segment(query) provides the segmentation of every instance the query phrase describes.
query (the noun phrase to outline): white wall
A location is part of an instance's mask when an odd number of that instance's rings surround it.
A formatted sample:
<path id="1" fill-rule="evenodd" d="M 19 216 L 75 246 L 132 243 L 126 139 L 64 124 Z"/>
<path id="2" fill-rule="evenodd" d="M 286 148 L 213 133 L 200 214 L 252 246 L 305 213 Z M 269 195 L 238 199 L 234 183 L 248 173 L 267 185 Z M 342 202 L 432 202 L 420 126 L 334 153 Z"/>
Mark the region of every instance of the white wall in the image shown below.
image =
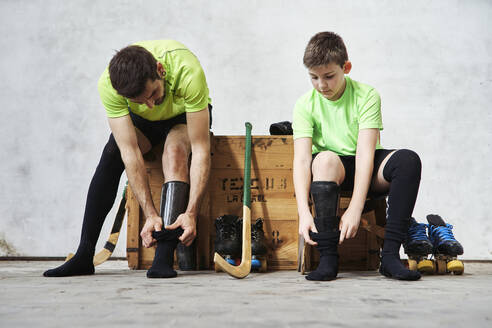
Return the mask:
<path id="1" fill-rule="evenodd" d="M 174 38 L 186 44 L 199 58 L 206 72 L 214 107 L 214 134 L 243 134 L 243 121 L 252 121 L 255 134 L 267 134 L 270 122 L 290 119 L 295 99 L 311 87 L 302 62 L 303 47 L 315 32 L 327 30 L 336 31 L 345 39 L 353 65 L 352 78 L 375 86 L 381 94 L 385 129 L 382 135 L 383 146 L 415 149 L 423 159 L 423 177 L 414 215 L 421 220 L 429 213 L 439 213 L 455 226 L 455 235 L 464 245 L 466 259 L 492 259 L 491 150 L 492 116 L 489 103 L 492 89 L 491 33 L 492 1 L 304 1 L 209 1 L 53 1 L 0 1 L 0 73 L 0 97 L 1 101 L 0 144 L 2 155 L 0 162 L 0 255 L 39 256 L 64 256 L 75 249 L 78 243 L 87 189 L 109 131 L 96 88 L 97 79 L 117 49 L 136 41 L 147 39 Z M 125 234 L 114 253 L 118 256 L 125 256 Z M 111 225 L 108 219 L 100 243 L 101 247 Z"/>

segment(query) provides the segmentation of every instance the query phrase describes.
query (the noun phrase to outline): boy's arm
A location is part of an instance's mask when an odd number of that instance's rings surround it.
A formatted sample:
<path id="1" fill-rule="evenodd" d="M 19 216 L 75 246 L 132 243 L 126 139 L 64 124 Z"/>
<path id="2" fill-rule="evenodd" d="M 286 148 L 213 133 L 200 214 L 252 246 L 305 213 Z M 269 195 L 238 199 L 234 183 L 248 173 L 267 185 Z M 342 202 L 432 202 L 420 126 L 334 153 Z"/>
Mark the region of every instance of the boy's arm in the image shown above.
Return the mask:
<path id="1" fill-rule="evenodd" d="M 186 211 L 178 216 L 177 220 L 171 225 L 164 228 L 169 229 L 174 229 L 180 226 L 184 230 L 182 235 L 179 238 L 181 242 L 187 246 L 191 245 L 196 236 L 196 224 L 202 198 L 208 181 L 211 163 L 210 152 L 209 112 L 208 107 L 200 111 L 186 113 L 187 125 L 187 130 L 190 141 L 192 154 L 191 158 L 190 173 L 190 195 Z"/>
<path id="2" fill-rule="evenodd" d="M 340 227 L 340 244 L 346 239 L 355 237 L 360 221 L 361 216 L 364 206 L 370 184 L 373 171 L 374 155 L 379 133 L 379 129 L 363 129 L 359 131 L 358 137 L 355 163 L 356 171 L 355 169 L 354 187 L 352 197 L 349 206 L 341 218 Z"/>
<path id="3" fill-rule="evenodd" d="M 146 222 L 141 232 L 142 242 L 145 247 L 150 247 L 155 241 L 151 236 L 152 231 L 160 231 L 162 226 L 162 220 L 154 206 L 151 196 L 150 188 L 148 182 L 142 155 L 138 145 L 135 129 L 132 123 L 129 115 L 116 118 L 108 118 L 109 124 L 114 137 L 119 148 L 129 182 L 130 186 L 138 201 L 146 218 Z"/>
<path id="4" fill-rule="evenodd" d="M 311 167 L 312 157 L 311 152 L 312 142 L 312 138 L 299 138 L 294 140 L 294 150 L 293 173 L 294 185 L 299 217 L 299 234 L 303 236 L 306 242 L 312 245 L 318 244 L 310 239 L 309 235 L 309 231 L 317 232 L 312 215 L 310 211 L 308 200 L 309 198 L 309 191 L 311 179 Z"/>

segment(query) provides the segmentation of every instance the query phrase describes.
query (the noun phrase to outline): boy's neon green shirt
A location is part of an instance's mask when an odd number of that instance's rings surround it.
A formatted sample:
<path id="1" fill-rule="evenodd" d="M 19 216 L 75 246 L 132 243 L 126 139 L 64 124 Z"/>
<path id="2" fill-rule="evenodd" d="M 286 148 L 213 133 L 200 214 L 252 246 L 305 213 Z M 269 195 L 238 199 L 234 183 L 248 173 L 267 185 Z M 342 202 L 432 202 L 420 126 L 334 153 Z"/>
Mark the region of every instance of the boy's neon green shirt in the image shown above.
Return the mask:
<path id="1" fill-rule="evenodd" d="M 166 72 L 165 79 L 165 97 L 163 103 L 155 106 L 151 109 L 143 104 L 137 104 L 118 94 L 112 86 L 109 76 L 108 67 L 103 73 L 98 82 L 98 88 L 101 100 L 106 110 L 108 117 L 113 118 L 128 115 L 129 111 L 150 121 L 167 120 L 185 112 L 196 112 L 206 108 L 211 101 L 209 97 L 209 91 L 204 73 L 199 61 L 193 53 L 182 44 L 173 40 L 155 40 L 151 41 L 145 41 L 134 43 L 143 47 L 153 54 L 156 60 L 164 66 Z"/>
<path id="2" fill-rule="evenodd" d="M 312 154 L 328 150 L 342 156 L 354 156 L 356 153 L 358 133 L 360 129 L 376 128 L 382 131 L 383 127 L 382 121 L 380 97 L 378 93 L 373 87 L 353 80 L 345 75 L 346 85 L 345 91 L 337 101 L 328 100 L 314 88 L 299 98 L 295 105 L 293 119 L 293 127 L 294 139 L 306 137 L 312 138 Z M 378 139 L 376 149 L 382 148 Z"/>

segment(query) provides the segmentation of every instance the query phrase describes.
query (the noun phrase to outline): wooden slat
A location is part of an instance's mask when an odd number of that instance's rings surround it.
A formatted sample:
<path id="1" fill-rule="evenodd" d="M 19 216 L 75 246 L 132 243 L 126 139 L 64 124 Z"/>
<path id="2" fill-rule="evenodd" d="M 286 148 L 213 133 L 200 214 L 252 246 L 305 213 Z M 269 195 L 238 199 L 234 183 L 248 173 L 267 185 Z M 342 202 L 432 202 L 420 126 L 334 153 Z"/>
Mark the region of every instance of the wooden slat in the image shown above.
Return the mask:
<path id="1" fill-rule="evenodd" d="M 140 217 L 140 208 L 136 199 L 129 185 L 126 192 L 127 202 L 127 220 L 128 218 L 127 227 L 127 257 L 129 268 L 134 269 L 138 269 L 139 265 L 139 257 L 140 239 L 139 233 L 140 229 L 139 225 Z"/>
<path id="2" fill-rule="evenodd" d="M 196 240 L 197 252 L 197 263 L 198 269 L 209 269 L 210 267 L 211 256 L 210 247 L 210 219 L 209 221 L 210 213 L 210 198 L 208 190 L 207 190 L 203 198 L 197 225 L 197 236 Z"/>
<path id="3" fill-rule="evenodd" d="M 265 220 L 264 223 L 265 240 L 270 251 L 268 253 L 268 265 L 271 270 L 287 270 L 285 269 L 295 270 L 297 266 L 298 238 L 298 226 L 296 220 Z"/>
<path id="4" fill-rule="evenodd" d="M 293 145 L 292 136 L 252 136 L 252 169 L 292 169 L 293 153 Z M 212 169 L 231 168 L 240 169 L 244 169 L 244 160 L 245 138 L 241 136 L 214 136 L 212 144 Z"/>
<path id="5" fill-rule="evenodd" d="M 261 169 L 254 168 L 251 172 L 251 192 L 256 192 L 260 191 L 267 192 L 286 192 L 293 195 L 294 193 L 292 170 L 288 169 Z M 214 192 L 237 192 L 241 193 L 243 188 L 243 171 L 240 169 L 232 169 L 212 169 L 209 182 L 209 187 Z"/>

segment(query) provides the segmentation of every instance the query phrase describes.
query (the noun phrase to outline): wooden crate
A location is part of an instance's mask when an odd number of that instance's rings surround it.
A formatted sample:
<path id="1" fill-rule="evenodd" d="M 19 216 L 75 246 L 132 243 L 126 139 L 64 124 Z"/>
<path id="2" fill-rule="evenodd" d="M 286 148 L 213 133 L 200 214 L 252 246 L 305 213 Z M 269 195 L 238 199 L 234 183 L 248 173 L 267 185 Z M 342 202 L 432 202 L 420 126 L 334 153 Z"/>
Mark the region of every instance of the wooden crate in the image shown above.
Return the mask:
<path id="1" fill-rule="evenodd" d="M 298 235 L 298 221 L 292 174 L 293 148 L 292 136 L 252 136 L 251 204 L 252 220 L 253 224 L 257 218 L 263 218 L 265 237 L 269 251 L 267 260 L 269 269 L 274 270 L 297 269 Z M 215 136 L 212 143 L 212 164 L 209 185 L 209 225 L 210 237 L 209 244 L 210 253 L 209 264 L 212 269 L 215 233 L 214 219 L 225 214 L 242 216 L 242 202 L 245 136 Z"/>
<path id="2" fill-rule="evenodd" d="M 303 249 L 303 245 L 299 245 L 297 210 L 292 175 L 293 149 L 293 141 L 291 136 L 252 136 L 252 169 L 251 173 L 252 223 L 258 218 L 264 218 L 264 228 L 268 249 L 268 266 L 270 270 L 298 269 L 299 251 Z M 213 136 L 211 144 L 211 170 L 208 188 L 203 200 L 197 224 L 197 269 L 212 269 L 214 248 L 215 231 L 214 220 L 223 214 L 242 215 L 242 198 L 245 140 L 244 136 Z M 154 248 L 147 249 L 141 245 L 140 232 L 145 222 L 142 212 L 136 199 L 129 187 L 127 194 L 128 220 L 127 241 L 127 255 L 129 267 L 133 269 L 146 269 L 151 266 L 155 251 Z M 340 249 L 342 268 L 349 269 L 358 269 L 376 266 L 374 255 L 368 258 L 367 254 L 376 254 L 376 237 L 365 230 L 373 228 L 376 215 L 368 213 L 364 217 L 368 223 L 365 229 L 359 229 L 358 237 L 344 244 Z M 160 193 L 164 179 L 161 166 L 162 145 L 153 148 L 151 153 L 145 156 L 145 163 L 154 204 L 159 209 Z M 306 247 L 306 269 L 316 265 L 317 253 Z M 341 197 L 341 208 L 346 208 L 345 200 Z"/>

